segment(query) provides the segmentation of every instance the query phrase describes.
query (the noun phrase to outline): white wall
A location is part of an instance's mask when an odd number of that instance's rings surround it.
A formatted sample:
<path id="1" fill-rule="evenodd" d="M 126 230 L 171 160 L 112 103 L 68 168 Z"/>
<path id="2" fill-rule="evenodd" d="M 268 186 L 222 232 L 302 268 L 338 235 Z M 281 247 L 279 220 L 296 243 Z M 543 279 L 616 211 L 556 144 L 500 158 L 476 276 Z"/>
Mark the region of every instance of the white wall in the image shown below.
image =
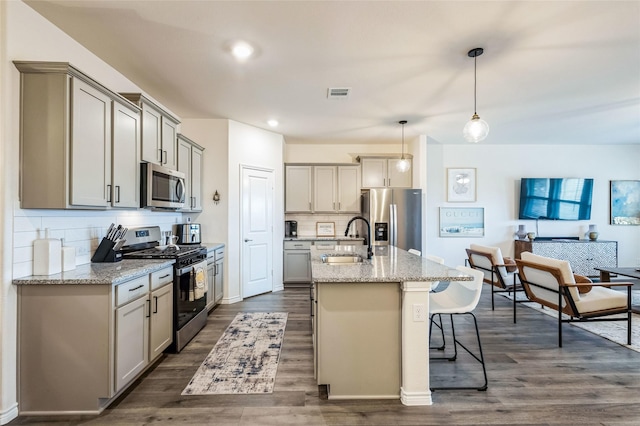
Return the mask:
<path id="1" fill-rule="evenodd" d="M 225 296 L 230 301 L 241 300 L 242 292 L 240 281 L 242 275 L 240 257 L 242 252 L 241 217 L 241 166 L 249 166 L 272 170 L 274 175 L 274 179 L 273 252 L 273 280 L 274 290 L 284 289 L 282 282 L 284 217 L 284 170 L 283 163 L 284 141 L 282 135 L 260 129 L 233 121 L 229 121 L 229 193 L 234 195 L 229 199 L 228 248 L 226 254 L 228 277 L 228 288 L 225 288 Z"/>
<path id="2" fill-rule="evenodd" d="M 519 182 L 522 177 L 577 177 L 594 178 L 594 186 L 591 221 L 538 221 L 538 232 L 540 236 L 579 236 L 583 238 L 589 224 L 597 224 L 600 235 L 598 239 L 618 241 L 618 257 L 620 266 L 634 266 L 640 257 L 640 226 L 615 226 L 609 224 L 609 180 L 640 180 L 640 145 L 627 146 L 583 145 L 536 145 L 518 146 L 490 145 L 481 143 L 474 145 L 427 145 L 427 252 L 444 257 L 448 265 L 462 264 L 465 257 L 464 249 L 471 243 L 499 246 L 506 255 L 513 256 L 515 232 L 519 224 L 525 224 L 529 231 L 536 231 L 535 221 L 518 221 L 518 206 Z M 483 207 L 485 211 L 485 236 L 481 238 L 442 238 L 438 237 L 439 207 Z M 452 167 L 477 168 L 477 201 L 473 203 L 447 203 L 445 190 L 446 180 L 446 169 Z"/>

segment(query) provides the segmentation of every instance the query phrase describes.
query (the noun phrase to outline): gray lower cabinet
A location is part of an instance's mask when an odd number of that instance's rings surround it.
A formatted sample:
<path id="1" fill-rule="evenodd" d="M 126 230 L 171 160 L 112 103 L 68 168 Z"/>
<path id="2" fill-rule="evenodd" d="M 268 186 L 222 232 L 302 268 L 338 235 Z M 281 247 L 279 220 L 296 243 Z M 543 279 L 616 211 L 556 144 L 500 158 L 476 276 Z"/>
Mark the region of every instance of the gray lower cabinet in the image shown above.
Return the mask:
<path id="1" fill-rule="evenodd" d="M 141 372 L 143 371 L 148 362 L 149 345 L 144 343 L 149 340 L 149 319 L 147 315 L 147 299 L 143 296 L 116 309 L 116 324 L 115 329 L 116 333 L 115 346 L 116 352 L 115 356 L 116 366 L 116 380 L 115 387 L 116 391 L 121 389 Z"/>
<path id="2" fill-rule="evenodd" d="M 302 283 L 309 284 L 311 281 L 311 275 L 310 252 L 311 241 L 284 241 L 284 256 L 283 279 L 283 283 Z"/>
<path id="3" fill-rule="evenodd" d="M 207 303 L 206 307 L 209 311 L 216 305 L 220 303 L 223 297 L 224 264 L 224 256 L 225 248 L 224 245 L 212 250 L 210 250 L 207 255 L 207 287 L 208 285 Z"/>
<path id="4" fill-rule="evenodd" d="M 207 253 L 207 284 L 206 309 L 211 310 L 215 305 L 215 291 L 214 287 L 215 279 L 215 260 L 213 251 Z"/>
<path id="5" fill-rule="evenodd" d="M 215 250 L 214 286 L 215 302 L 216 304 L 220 303 L 223 298 L 224 267 L 224 257 L 225 249 L 223 245 Z"/>
<path id="6" fill-rule="evenodd" d="M 146 370 L 172 341 L 173 295 L 173 267 L 168 267 L 117 285 L 95 284 L 18 285 L 18 357 L 19 407 L 21 415 L 58 413 L 97 414 L 105 408 Z"/>
<path id="7" fill-rule="evenodd" d="M 306 285 L 310 284 L 312 279 L 311 270 L 310 249 L 312 245 L 319 251 L 325 250 L 329 251 L 334 250 L 337 245 L 345 245 L 362 244 L 362 240 L 350 241 L 344 241 L 319 239 L 317 240 L 284 240 L 283 283 L 293 287 L 300 284 Z"/>
<path id="8" fill-rule="evenodd" d="M 151 280 L 152 290 L 150 300 L 150 331 L 149 360 L 150 362 L 157 358 L 166 348 L 170 346 L 173 340 L 173 271 L 169 268 L 164 270 L 151 274 Z"/>

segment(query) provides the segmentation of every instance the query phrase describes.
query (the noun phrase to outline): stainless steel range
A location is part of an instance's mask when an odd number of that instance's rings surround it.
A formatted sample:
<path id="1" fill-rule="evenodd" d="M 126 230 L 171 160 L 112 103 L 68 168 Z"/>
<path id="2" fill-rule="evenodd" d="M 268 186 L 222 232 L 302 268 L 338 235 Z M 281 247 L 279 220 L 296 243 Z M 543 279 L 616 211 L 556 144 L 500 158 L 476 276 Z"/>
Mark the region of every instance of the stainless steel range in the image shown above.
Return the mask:
<path id="1" fill-rule="evenodd" d="M 174 302 L 173 307 L 174 341 L 169 349 L 179 353 L 184 347 L 204 326 L 207 318 L 206 301 L 206 268 L 207 248 L 197 245 L 160 245 L 161 237 L 160 227 L 155 226 L 129 229 L 124 237 L 129 245 L 123 246 L 123 257 L 131 259 L 175 259 L 174 270 Z"/>

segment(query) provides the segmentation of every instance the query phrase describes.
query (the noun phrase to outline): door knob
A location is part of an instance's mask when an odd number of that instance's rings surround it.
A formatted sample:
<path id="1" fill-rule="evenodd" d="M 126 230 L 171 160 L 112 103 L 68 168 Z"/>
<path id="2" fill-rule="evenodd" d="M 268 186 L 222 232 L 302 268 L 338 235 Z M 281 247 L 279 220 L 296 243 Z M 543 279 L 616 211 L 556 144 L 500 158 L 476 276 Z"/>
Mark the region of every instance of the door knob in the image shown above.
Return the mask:
<path id="1" fill-rule="evenodd" d="M 244 242 L 249 242 L 254 240 L 251 239 L 246 239 L 245 237 Z"/>

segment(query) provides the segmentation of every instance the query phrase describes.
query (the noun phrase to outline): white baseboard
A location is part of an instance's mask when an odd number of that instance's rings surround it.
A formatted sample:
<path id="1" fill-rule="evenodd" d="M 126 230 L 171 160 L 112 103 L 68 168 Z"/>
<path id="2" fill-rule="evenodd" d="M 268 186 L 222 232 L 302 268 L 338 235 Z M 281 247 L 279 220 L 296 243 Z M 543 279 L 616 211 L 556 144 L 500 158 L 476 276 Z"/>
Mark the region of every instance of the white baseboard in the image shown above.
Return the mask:
<path id="1" fill-rule="evenodd" d="M 400 398 L 403 405 L 410 406 L 415 406 L 432 405 L 433 403 L 431 396 L 431 391 L 413 392 L 408 392 L 401 388 L 401 396 Z"/>
<path id="2" fill-rule="evenodd" d="M 18 405 L 19 404 L 15 403 L 7 409 L 1 412 L 0 413 L 0 425 L 4 425 L 7 424 L 18 417 L 19 412 L 18 411 Z"/>

